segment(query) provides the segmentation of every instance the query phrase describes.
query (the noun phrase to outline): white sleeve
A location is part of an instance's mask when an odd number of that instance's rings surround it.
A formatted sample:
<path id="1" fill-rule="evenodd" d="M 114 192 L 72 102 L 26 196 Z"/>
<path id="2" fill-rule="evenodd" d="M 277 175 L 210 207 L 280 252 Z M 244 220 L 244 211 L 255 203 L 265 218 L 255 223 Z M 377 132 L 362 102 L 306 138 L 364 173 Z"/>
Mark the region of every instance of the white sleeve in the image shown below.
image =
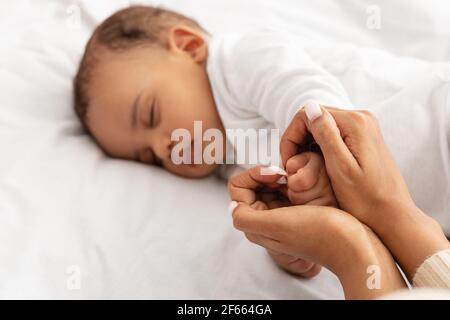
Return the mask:
<path id="1" fill-rule="evenodd" d="M 277 128 L 284 130 L 300 107 L 308 100 L 315 100 L 321 104 L 339 107 L 350 107 L 350 100 L 344 88 L 337 78 L 326 71 L 312 59 L 304 48 L 305 43 L 299 38 L 286 36 L 281 33 L 271 32 L 254 32 L 238 38 L 226 49 L 225 69 L 225 79 L 230 93 L 244 112 L 255 112 L 269 122 L 274 123 Z"/>

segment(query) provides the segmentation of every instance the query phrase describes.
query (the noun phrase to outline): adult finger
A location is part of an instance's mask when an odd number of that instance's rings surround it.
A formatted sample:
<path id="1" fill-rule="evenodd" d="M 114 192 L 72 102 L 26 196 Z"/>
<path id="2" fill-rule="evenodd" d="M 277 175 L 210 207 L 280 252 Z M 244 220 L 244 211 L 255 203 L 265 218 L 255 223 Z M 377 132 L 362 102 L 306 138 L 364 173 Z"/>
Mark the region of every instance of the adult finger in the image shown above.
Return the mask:
<path id="1" fill-rule="evenodd" d="M 277 209 L 271 210 L 256 210 L 250 206 L 243 203 L 239 203 L 232 213 L 233 219 L 233 224 L 235 228 L 243 232 L 261 235 L 273 239 L 277 239 L 277 235 L 279 231 L 279 219 L 274 211 Z"/>
<path id="2" fill-rule="evenodd" d="M 271 167 L 267 168 L 262 166 L 256 166 L 231 178 L 229 181 L 228 187 L 231 199 L 237 202 L 242 202 L 251 205 L 257 200 L 256 191 L 266 187 L 276 188 L 281 185 L 276 182 L 286 173 L 280 168 Z"/>
<path id="3" fill-rule="evenodd" d="M 279 242 L 275 240 L 259 234 L 250 233 L 246 232 L 248 233 L 244 233 L 247 239 L 251 242 L 258 245 L 263 247 L 269 250 L 275 250 L 273 251 L 279 250 L 280 246 Z"/>
<path id="4" fill-rule="evenodd" d="M 268 208 L 271 209 L 283 207 L 290 206 L 291 204 L 287 198 L 281 193 L 281 190 L 287 186 L 282 186 L 279 190 L 278 192 L 264 192 L 260 193 L 259 198 L 260 196 L 260 200 L 267 204 Z"/>
<path id="5" fill-rule="evenodd" d="M 305 272 L 311 269 L 311 267 L 316 263 L 309 261 L 296 257 L 277 251 L 270 249 L 266 249 L 269 254 L 275 261 L 284 266 L 297 262 L 297 271 L 301 273 Z"/>

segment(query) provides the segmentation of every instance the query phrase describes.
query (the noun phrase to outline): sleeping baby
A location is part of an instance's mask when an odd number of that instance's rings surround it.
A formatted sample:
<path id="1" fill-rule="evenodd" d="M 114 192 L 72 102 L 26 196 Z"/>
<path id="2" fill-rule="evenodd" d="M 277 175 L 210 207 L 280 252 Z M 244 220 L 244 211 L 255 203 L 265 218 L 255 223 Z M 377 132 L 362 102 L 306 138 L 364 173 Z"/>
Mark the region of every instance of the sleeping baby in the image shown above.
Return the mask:
<path id="1" fill-rule="evenodd" d="M 248 153 L 256 144 L 250 143 L 245 150 L 236 145 L 236 140 L 226 138 L 230 131 L 264 130 L 266 138 L 274 133 L 273 129 L 284 130 L 299 109 L 310 101 L 316 101 L 328 105 L 350 105 L 346 92 L 337 79 L 321 68 L 303 48 L 304 43 L 299 43 L 282 34 L 268 30 L 260 30 L 237 34 L 211 35 L 192 19 L 168 10 L 144 6 L 135 6 L 117 12 L 98 26 L 88 43 L 74 82 L 76 113 L 84 127 L 103 151 L 109 156 L 159 166 L 177 175 L 193 178 L 203 177 L 218 172 L 227 177 L 236 172 L 228 168 L 248 167 L 256 163 L 241 163 L 233 166 L 227 159 L 230 151 Z M 337 205 L 320 153 L 307 151 L 300 153 L 287 161 L 285 170 L 272 163 L 267 164 L 265 174 L 276 174 L 280 176 L 278 183 L 284 185 L 284 194 L 292 204 Z M 191 148 L 184 148 L 179 152 L 173 152 L 180 144 L 205 150 L 214 142 L 216 147 L 212 157 L 218 161 L 174 161 L 174 153 L 186 160 L 195 160 L 194 152 L 188 153 Z M 293 258 L 282 261 L 271 255 L 287 271 L 312 276 L 317 269 L 311 263 L 309 272 L 296 272 L 296 264 L 307 263 Z M 199 137 L 194 128 L 199 122 L 203 131 L 214 132 L 214 138 Z M 180 130 L 189 133 L 189 140 L 178 143 L 173 134 Z M 276 146 L 271 153 L 280 153 Z"/>

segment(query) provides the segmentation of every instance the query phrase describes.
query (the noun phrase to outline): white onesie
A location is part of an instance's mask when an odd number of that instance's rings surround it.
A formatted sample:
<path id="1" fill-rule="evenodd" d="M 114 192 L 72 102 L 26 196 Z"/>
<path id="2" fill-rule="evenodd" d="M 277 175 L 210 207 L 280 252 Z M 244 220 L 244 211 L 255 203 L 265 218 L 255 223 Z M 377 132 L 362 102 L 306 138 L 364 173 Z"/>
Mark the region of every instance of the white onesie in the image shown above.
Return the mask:
<path id="1" fill-rule="evenodd" d="M 262 129 L 278 128 L 282 134 L 294 115 L 307 100 L 315 100 L 319 103 L 347 109 L 362 108 L 370 110 L 377 116 L 385 139 L 409 187 L 416 204 L 439 221 L 448 235 L 450 234 L 450 63 L 433 63 L 409 57 L 398 57 L 384 51 L 372 48 L 357 48 L 351 44 L 337 45 L 321 43 L 307 38 L 271 30 L 256 30 L 242 34 L 214 35 L 209 40 L 209 52 L 207 70 L 218 112 L 226 129 Z M 237 166 L 227 166 L 228 170 L 221 169 L 221 175 L 225 177 L 235 174 Z M 240 165 L 246 169 L 253 165 Z M 233 146 L 233 141 L 227 141 Z"/>
<path id="2" fill-rule="evenodd" d="M 325 105 L 342 106 L 350 106 L 351 104 L 344 88 L 336 78 L 316 63 L 303 48 L 306 44 L 288 36 L 271 30 L 257 30 L 242 35 L 230 34 L 214 36 L 209 40 L 209 53 L 207 69 L 217 108 L 225 129 L 268 129 L 268 142 L 272 137 L 269 130 L 273 128 L 279 128 L 281 136 L 295 114 L 304 103 L 309 100 L 315 100 Z M 228 177 L 237 172 L 234 170 L 222 170 L 221 175 Z M 247 152 L 257 153 L 257 145 L 249 144 Z M 235 150 L 237 141 L 226 139 L 230 146 Z M 255 163 L 241 163 L 240 166 L 245 168 L 252 167 Z"/>

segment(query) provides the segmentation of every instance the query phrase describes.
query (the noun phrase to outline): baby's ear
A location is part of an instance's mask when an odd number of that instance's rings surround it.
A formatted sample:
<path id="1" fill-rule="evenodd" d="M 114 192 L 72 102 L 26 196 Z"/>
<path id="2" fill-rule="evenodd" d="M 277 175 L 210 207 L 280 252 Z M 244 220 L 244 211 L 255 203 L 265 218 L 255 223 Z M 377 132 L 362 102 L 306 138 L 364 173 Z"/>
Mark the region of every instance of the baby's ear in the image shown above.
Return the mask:
<path id="1" fill-rule="evenodd" d="M 174 27 L 170 29 L 169 34 L 169 43 L 170 49 L 176 51 L 180 51 L 188 54 L 198 63 L 202 63 L 206 60 L 208 52 L 208 45 L 204 38 L 204 35 L 198 30 L 183 25 L 179 25 Z"/>

